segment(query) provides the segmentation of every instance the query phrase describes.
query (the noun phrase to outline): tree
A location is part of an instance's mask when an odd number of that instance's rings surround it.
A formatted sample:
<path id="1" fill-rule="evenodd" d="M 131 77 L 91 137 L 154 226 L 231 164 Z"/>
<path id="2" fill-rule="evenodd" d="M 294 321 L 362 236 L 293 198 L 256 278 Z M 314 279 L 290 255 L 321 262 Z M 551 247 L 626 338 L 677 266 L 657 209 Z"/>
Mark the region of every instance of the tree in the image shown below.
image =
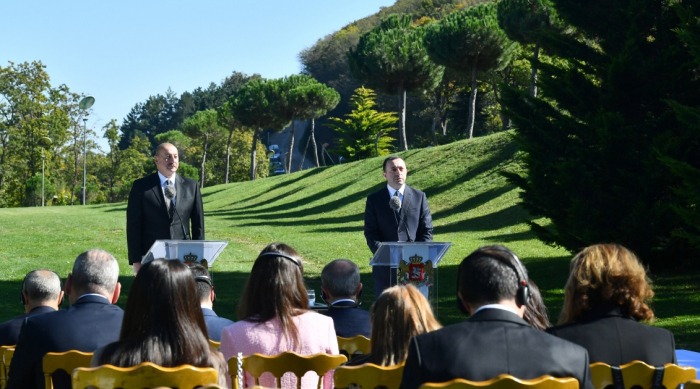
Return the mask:
<path id="1" fill-rule="evenodd" d="M 408 150 L 408 145 L 406 137 L 406 93 L 432 90 L 437 86 L 443 75 L 444 68 L 433 63 L 429 60 L 426 49 L 423 43 L 424 29 L 411 27 L 411 17 L 407 15 L 400 16 L 395 14 L 382 20 L 380 25 L 361 36 L 355 49 L 351 48 L 348 53 L 348 63 L 353 76 L 370 87 L 388 94 L 397 94 L 399 111 L 399 145 L 402 150 Z"/>
<path id="2" fill-rule="evenodd" d="M 517 44 L 508 40 L 505 34 L 498 26 L 496 18 L 496 5 L 490 2 L 480 4 L 461 11 L 453 12 L 440 21 L 432 23 L 427 26 L 424 40 L 430 58 L 437 63 L 460 72 L 471 72 L 471 91 L 468 118 L 467 138 L 471 139 L 473 135 L 477 89 L 477 73 L 502 68 L 509 62 L 512 52 Z"/>
<path id="3" fill-rule="evenodd" d="M 255 181 L 256 175 L 256 153 L 259 131 L 265 128 L 272 128 L 278 130 L 284 128 L 288 122 L 285 119 L 275 115 L 275 105 L 281 102 L 275 98 L 280 95 L 281 84 L 279 80 L 254 79 L 250 81 L 241 88 L 236 96 L 232 96 L 229 100 L 229 107 L 233 116 L 237 118 L 243 126 L 253 128 L 253 133 L 251 149 L 250 179 Z"/>
<path id="4" fill-rule="evenodd" d="M 315 120 L 320 117 L 324 116 L 327 112 L 335 108 L 340 101 L 340 94 L 332 88 L 317 82 L 302 85 L 294 89 L 290 93 L 290 99 L 294 101 L 301 106 L 305 106 L 307 109 L 301 119 L 311 120 L 310 140 L 313 146 L 314 152 L 314 159 L 316 167 L 319 167 L 318 153 L 318 149 L 315 138 Z M 291 155 L 289 168 L 291 169 Z"/>
<path id="5" fill-rule="evenodd" d="M 289 156 L 287 169 L 287 173 L 291 173 L 293 149 L 294 144 L 295 120 L 302 117 L 307 117 L 311 114 L 309 106 L 301 94 L 296 92 L 298 89 L 318 82 L 310 76 L 301 74 L 299 75 L 293 75 L 285 77 L 280 80 L 280 95 L 276 98 L 279 102 L 276 106 L 276 110 L 275 115 L 281 118 L 291 121 Z"/>
<path id="6" fill-rule="evenodd" d="M 537 97 L 537 69 L 535 65 L 538 61 L 539 57 L 540 45 L 539 34 L 545 31 L 561 27 L 561 23 L 558 18 L 550 0 L 500 0 L 497 5 L 497 16 L 499 25 L 510 39 L 523 45 L 530 44 L 534 44 L 531 70 L 530 89 L 530 96 Z"/>
<path id="7" fill-rule="evenodd" d="M 349 114 L 345 115 L 345 119 L 331 117 L 327 126 L 341 134 L 341 138 L 337 140 L 338 145 L 333 152 L 350 160 L 357 160 L 376 156 L 389 154 L 391 142 L 395 139 L 386 135 L 390 130 L 392 125 L 397 122 L 398 118 L 394 113 L 380 113 L 373 109 L 375 105 L 375 94 L 372 90 L 361 87 L 356 90 L 350 103 L 354 110 Z"/>
<path id="8" fill-rule="evenodd" d="M 107 139 L 109 148 L 109 150 L 106 156 L 107 157 L 108 165 L 106 170 L 109 189 L 109 202 L 116 202 L 117 195 L 115 192 L 115 187 L 117 183 L 121 168 L 122 156 L 122 152 L 119 148 L 118 145 L 120 137 L 119 131 L 119 127 L 116 123 L 116 119 L 112 119 L 108 124 L 103 127 L 104 133 L 103 137 Z"/>
<path id="9" fill-rule="evenodd" d="M 207 153 L 207 149 L 210 137 L 215 135 L 221 131 L 217 119 L 217 113 L 212 108 L 204 111 L 199 111 L 185 121 L 182 127 L 184 133 L 193 138 L 201 138 L 202 144 L 202 154 L 200 168 L 200 188 L 204 188 L 205 181 L 205 165 Z"/>
<path id="10" fill-rule="evenodd" d="M 229 183 L 230 167 L 231 145 L 234 131 L 238 129 L 242 131 L 242 125 L 231 113 L 230 105 L 227 101 L 226 103 L 217 108 L 217 119 L 221 127 L 228 129 L 228 138 L 226 148 L 224 182 L 225 184 Z"/>

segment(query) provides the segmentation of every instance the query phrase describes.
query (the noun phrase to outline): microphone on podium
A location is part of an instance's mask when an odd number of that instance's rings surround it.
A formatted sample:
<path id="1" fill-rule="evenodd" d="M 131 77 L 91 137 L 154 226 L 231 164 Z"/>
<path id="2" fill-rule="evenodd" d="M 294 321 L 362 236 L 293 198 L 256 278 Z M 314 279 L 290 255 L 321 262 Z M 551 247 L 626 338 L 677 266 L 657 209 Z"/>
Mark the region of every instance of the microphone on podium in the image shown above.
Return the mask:
<path id="1" fill-rule="evenodd" d="M 177 212 L 176 204 L 173 204 L 172 200 L 176 197 L 177 192 L 174 186 L 172 185 L 166 185 L 164 191 L 164 196 L 167 198 L 171 201 L 171 207 L 173 207 L 178 217 L 181 227 L 184 239 L 186 240 L 190 240 L 188 236 L 185 231 L 183 223 L 178 211 Z"/>
<path id="2" fill-rule="evenodd" d="M 389 205 L 392 210 L 395 211 L 394 214 L 396 220 L 396 212 L 400 210 L 402 206 L 402 204 L 401 199 L 397 196 L 392 196 L 390 199 Z M 407 224 L 405 218 L 402 218 L 403 223 L 406 229 L 407 238 L 409 242 L 413 242 L 413 239 L 411 239 L 410 232 Z M 399 235 L 400 229 L 400 225 L 397 230 L 397 236 Z M 400 224 L 398 220 L 397 219 L 397 224 Z"/>

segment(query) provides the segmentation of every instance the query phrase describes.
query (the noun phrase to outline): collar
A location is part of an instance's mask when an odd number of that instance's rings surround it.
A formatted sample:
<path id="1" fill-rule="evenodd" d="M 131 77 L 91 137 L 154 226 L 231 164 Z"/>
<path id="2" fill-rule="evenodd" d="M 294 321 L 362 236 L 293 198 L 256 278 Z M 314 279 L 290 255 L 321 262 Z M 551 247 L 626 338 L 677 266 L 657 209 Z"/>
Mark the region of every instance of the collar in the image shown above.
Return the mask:
<path id="1" fill-rule="evenodd" d="M 331 305 L 331 306 L 340 305 L 340 303 L 350 303 L 353 305 L 357 304 L 356 303 L 353 299 L 341 299 L 334 301 Z M 345 305 L 347 304 L 343 304 L 341 305 Z"/>
<path id="2" fill-rule="evenodd" d="M 157 172 L 158 176 L 160 180 L 160 185 L 163 186 L 164 186 L 167 179 L 167 178 L 158 171 Z M 172 180 L 174 186 L 176 181 L 177 175 L 178 174 L 174 173 L 173 174 L 170 179 Z"/>
<path id="3" fill-rule="evenodd" d="M 109 304 L 110 302 L 108 298 L 100 294 L 93 293 L 89 293 L 87 294 L 81 295 L 76 301 L 74 304 L 79 302 L 82 299 L 86 298 L 87 299 L 85 300 L 90 299 L 93 297 L 99 297 L 103 299 Z"/>
<path id="4" fill-rule="evenodd" d="M 387 183 L 387 188 L 389 192 L 390 196 L 390 197 L 394 195 L 397 190 L 393 188 L 389 185 Z M 404 183 L 398 190 L 402 197 L 404 194 L 404 193 L 406 185 Z"/>
<path id="5" fill-rule="evenodd" d="M 53 312 L 56 310 L 53 308 L 48 306 L 44 306 L 40 305 L 40 306 L 35 307 L 28 313 L 31 314 L 36 314 L 44 312 Z"/>
<path id="6" fill-rule="evenodd" d="M 603 304 L 588 311 L 583 314 L 583 321 L 591 321 L 606 317 L 617 317 L 632 318 L 629 314 L 627 309 L 621 306 L 613 304 Z"/>
<path id="7" fill-rule="evenodd" d="M 485 309 L 498 309 L 510 312 L 514 314 L 518 315 L 517 311 L 516 311 L 510 307 L 504 305 L 498 304 L 488 304 L 483 306 L 482 306 L 475 311 L 472 315 L 473 315 Z"/>
<path id="8" fill-rule="evenodd" d="M 217 316 L 213 310 L 213 309 L 203 306 L 201 306 L 202 310 L 204 316 Z"/>

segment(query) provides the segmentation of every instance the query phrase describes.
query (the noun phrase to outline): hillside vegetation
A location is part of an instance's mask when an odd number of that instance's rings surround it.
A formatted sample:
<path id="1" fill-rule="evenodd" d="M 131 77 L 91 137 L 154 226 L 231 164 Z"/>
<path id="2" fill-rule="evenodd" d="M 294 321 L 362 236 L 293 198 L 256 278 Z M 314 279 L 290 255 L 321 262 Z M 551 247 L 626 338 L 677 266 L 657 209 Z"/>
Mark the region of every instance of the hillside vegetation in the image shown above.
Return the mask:
<path id="1" fill-rule="evenodd" d="M 374 298 L 369 262 L 370 254 L 362 233 L 365 196 L 385 186 L 381 173 L 381 157 L 247 182 L 216 186 L 204 189 L 207 239 L 230 241 L 229 245 L 214 266 L 218 297 L 215 309 L 221 315 L 236 319 L 237 298 L 258 251 L 272 241 L 287 242 L 304 256 L 308 285 L 320 293 L 319 274 L 324 264 L 335 258 L 348 258 L 360 264 L 365 291 L 362 306 L 368 310 Z M 501 171 L 519 171 L 519 153 L 511 132 L 507 132 L 452 144 L 401 153 L 409 168 L 408 183 L 427 193 L 433 215 L 436 241 L 453 242 L 452 247 L 439 269 L 439 320 L 446 325 L 463 319 L 455 308 L 455 275 L 458 262 L 478 246 L 497 243 L 505 244 L 519 255 L 542 290 L 554 323 L 561 305 L 571 253 L 547 246 L 536 240 L 525 223 L 530 217 L 519 204 L 519 192 L 500 175 Z M 125 203 L 107 205 L 60 207 L 0 209 L 0 260 L 4 266 L 0 278 L 0 320 L 6 320 L 22 311 L 18 296 L 22 278 L 30 270 L 41 267 L 53 269 L 63 277 L 69 272 L 74 258 L 83 250 L 96 247 L 110 251 L 119 259 L 124 289 L 120 303 L 124 303 L 133 277 L 127 263 L 125 228 Z M 654 308 L 658 317 L 657 324 L 673 330 L 680 348 L 700 349 L 697 335 L 700 322 L 695 315 L 700 313 L 694 274 L 684 276 L 654 277 L 657 293 Z"/>

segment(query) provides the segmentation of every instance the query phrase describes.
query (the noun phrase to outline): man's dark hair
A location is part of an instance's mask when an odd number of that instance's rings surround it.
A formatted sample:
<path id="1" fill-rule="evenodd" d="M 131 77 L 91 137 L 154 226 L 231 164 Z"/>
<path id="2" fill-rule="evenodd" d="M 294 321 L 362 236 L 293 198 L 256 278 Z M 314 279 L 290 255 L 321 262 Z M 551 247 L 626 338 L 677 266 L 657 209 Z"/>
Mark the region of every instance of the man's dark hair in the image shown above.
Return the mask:
<path id="1" fill-rule="evenodd" d="M 212 285 L 204 279 L 195 279 L 199 298 L 199 302 L 205 300 L 209 301 L 211 295 L 211 291 Z M 203 266 L 197 263 L 193 263 L 188 265 L 194 277 L 206 277 L 211 283 L 211 278 L 210 274 L 207 269 Z"/>
<path id="2" fill-rule="evenodd" d="M 354 297 L 360 282 L 360 272 L 358 266 L 352 261 L 345 259 L 336 259 L 327 264 L 323 269 L 321 275 L 322 284 L 334 298 L 350 297 Z"/>
<path id="3" fill-rule="evenodd" d="M 518 277 L 515 270 L 507 264 L 514 261 L 507 252 L 501 251 L 500 246 L 488 246 L 477 249 L 463 260 L 459 268 L 458 280 L 459 290 L 464 300 L 471 304 L 493 304 L 503 300 L 514 299 L 518 288 Z"/>
<path id="4" fill-rule="evenodd" d="M 400 157 L 395 155 L 391 155 L 384 160 L 383 165 L 383 171 L 386 171 L 386 165 L 389 161 L 393 161 L 394 160 L 399 159 L 403 160 L 404 159 Z"/>

